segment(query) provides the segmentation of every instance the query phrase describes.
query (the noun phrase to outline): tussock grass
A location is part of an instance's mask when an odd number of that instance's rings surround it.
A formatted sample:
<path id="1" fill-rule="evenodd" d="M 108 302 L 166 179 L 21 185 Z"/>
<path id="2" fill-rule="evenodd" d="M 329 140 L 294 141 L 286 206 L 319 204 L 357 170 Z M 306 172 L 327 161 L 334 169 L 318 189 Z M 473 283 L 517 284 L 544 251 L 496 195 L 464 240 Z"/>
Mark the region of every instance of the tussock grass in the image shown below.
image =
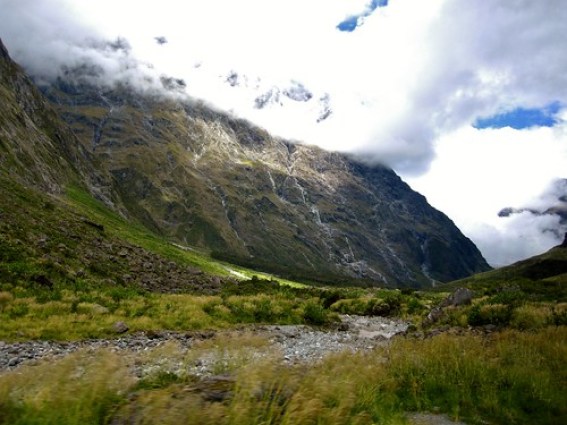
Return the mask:
<path id="1" fill-rule="evenodd" d="M 16 371 L 0 375 L 0 423 L 8 425 L 79 424 L 98 424 L 107 423 L 110 416 L 119 403 L 123 401 L 127 390 L 134 382 L 127 369 L 124 361 L 118 356 L 108 352 L 100 352 L 95 356 L 80 352 L 50 363 L 22 368 Z"/>
<path id="2" fill-rule="evenodd" d="M 389 351 L 389 375 L 393 378 L 390 390 L 394 392 L 408 410 L 439 410 L 449 413 L 455 418 L 463 418 L 475 422 L 483 418 L 490 418 L 497 423 L 509 424 L 518 423 L 561 423 L 567 418 L 565 384 L 567 380 L 567 327 L 550 327 L 536 333 L 526 333 L 510 331 L 499 333 L 488 339 L 480 336 L 468 336 L 458 337 L 443 335 L 424 341 L 396 340 Z"/>
<path id="3" fill-rule="evenodd" d="M 0 309 L 0 339 L 5 340 L 45 339 L 52 340 L 76 340 L 80 339 L 109 337 L 115 335 L 111 325 L 118 321 L 125 321 L 132 332 L 164 329 L 181 331 L 186 330 L 221 329 L 231 326 L 229 322 L 214 318 L 204 311 L 204 306 L 221 297 L 178 294 L 159 295 L 155 294 L 131 294 L 127 296 L 113 296 L 113 291 L 101 290 L 77 293 L 67 290 L 61 290 L 57 301 L 46 301 L 40 297 L 13 298 Z"/>
<path id="4" fill-rule="evenodd" d="M 263 323 L 268 324 L 305 324 L 324 325 L 337 320 L 337 315 L 324 307 L 315 293 L 292 288 L 280 290 L 276 288 L 271 294 L 253 293 L 245 295 L 232 295 L 237 292 L 232 290 L 217 296 L 182 294 L 161 294 L 149 293 L 126 287 L 112 286 L 101 287 L 94 289 L 82 288 L 78 290 L 62 289 L 13 288 L 11 292 L 4 292 L 3 299 L 0 309 L 0 340 L 24 340 L 33 339 L 56 340 L 72 340 L 111 337 L 115 335 L 112 325 L 120 320 L 128 324 L 130 332 L 166 330 L 176 331 L 213 330 L 232 328 L 241 324 Z"/>
<path id="5" fill-rule="evenodd" d="M 552 327 L 529 332 L 510 330 L 488 336 L 443 334 L 427 340 L 397 338 L 390 346 L 363 353 L 341 353 L 333 355 L 314 365 L 285 366 L 279 363 L 264 339 L 245 333 L 224 334 L 185 351 L 175 344 L 169 344 L 146 353 L 119 357 L 109 352 L 81 353 L 47 364 L 26 367 L 0 375 L 0 424 L 74 424 L 97 423 L 130 424 L 184 424 L 189 423 L 229 425 L 262 424 L 406 424 L 408 412 L 425 411 L 443 413 L 468 423 L 515 424 L 563 424 L 567 418 L 565 384 L 567 380 L 567 327 Z M 219 363 L 218 372 L 230 378 L 197 378 L 189 374 L 195 359 L 207 353 L 216 353 Z M 141 381 L 134 380 L 127 366 L 133 364 L 145 364 L 148 372 Z M 263 351 L 265 356 L 254 356 Z"/>

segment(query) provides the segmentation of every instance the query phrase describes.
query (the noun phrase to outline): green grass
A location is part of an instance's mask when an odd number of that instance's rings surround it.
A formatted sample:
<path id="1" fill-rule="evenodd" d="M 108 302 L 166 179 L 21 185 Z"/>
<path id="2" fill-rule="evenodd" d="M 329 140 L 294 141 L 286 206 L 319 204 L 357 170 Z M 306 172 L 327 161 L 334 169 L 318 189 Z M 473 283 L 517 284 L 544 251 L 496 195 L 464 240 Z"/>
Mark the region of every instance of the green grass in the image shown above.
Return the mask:
<path id="1" fill-rule="evenodd" d="M 214 295 L 202 295 L 191 293 L 166 294 L 146 291 L 135 285 L 117 285 L 113 283 L 100 283 L 94 286 L 90 280 L 77 279 L 72 282 L 55 283 L 50 287 L 33 284 L 24 285 L 0 284 L 0 340 L 17 341 L 32 339 L 49 340 L 79 340 L 89 338 L 102 338 L 116 336 L 112 325 L 120 320 L 128 324 L 130 332 L 163 330 L 180 331 L 193 331 L 211 329 L 226 329 L 245 324 L 307 324 L 323 326 L 339 321 L 339 314 L 374 315 L 402 317 L 418 326 L 431 306 L 439 301 L 441 294 L 411 293 L 407 291 L 343 288 L 328 289 L 282 285 L 276 281 L 254 278 L 248 281 L 228 282 Z"/>
<path id="2" fill-rule="evenodd" d="M 525 297 L 529 297 L 533 301 L 567 301 L 567 248 L 556 247 L 543 254 L 518 262 L 514 264 L 487 272 L 474 275 L 464 279 L 439 286 L 439 290 L 448 291 L 458 287 L 468 287 L 484 294 L 491 295 L 500 292 L 510 290 L 523 293 Z"/>
<path id="3" fill-rule="evenodd" d="M 320 299 L 309 291 L 274 288 L 271 294 L 263 294 L 256 291 L 246 294 L 246 290 L 227 290 L 216 296 L 203 296 L 187 294 L 158 294 L 141 291 L 135 288 L 109 286 L 92 289 L 78 289 L 62 288 L 42 289 L 17 287 L 10 291 L 0 291 L 0 339 L 9 341 L 34 339 L 49 340 L 75 340 L 116 336 L 112 325 L 120 320 L 128 324 L 129 332 L 166 330 L 177 331 L 192 331 L 208 329 L 224 329 L 243 324 L 259 323 L 270 324 L 310 324 L 323 325 L 337 320 L 337 315 L 320 305 Z"/>
<path id="4" fill-rule="evenodd" d="M 473 422 L 480 422 L 482 418 L 490 418 L 496 423 L 510 424 L 517 423 L 560 423 L 567 418 L 565 384 L 566 380 L 567 328 L 548 327 L 536 333 L 504 332 L 489 338 L 474 336 L 457 337 L 446 335 L 423 341 L 397 340 L 390 349 L 389 372 L 395 383 L 392 388 L 408 410 L 438 410 L 449 413 L 455 418 L 464 418 Z"/>

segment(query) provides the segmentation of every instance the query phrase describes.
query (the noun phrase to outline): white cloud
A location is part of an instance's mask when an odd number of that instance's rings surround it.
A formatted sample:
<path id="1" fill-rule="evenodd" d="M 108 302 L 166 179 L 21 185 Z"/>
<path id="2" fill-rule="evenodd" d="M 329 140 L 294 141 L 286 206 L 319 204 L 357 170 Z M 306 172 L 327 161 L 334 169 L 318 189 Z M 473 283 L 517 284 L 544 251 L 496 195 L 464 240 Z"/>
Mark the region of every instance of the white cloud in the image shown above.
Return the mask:
<path id="1" fill-rule="evenodd" d="M 283 136 L 337 150 L 360 153 L 367 160 L 386 163 L 405 176 L 436 205 L 456 221 L 494 263 L 501 262 L 507 248 L 490 249 L 490 241 L 513 239 L 537 250 L 543 245 L 519 238 L 519 216 L 507 221 L 494 219 L 499 208 L 524 205 L 544 191 L 553 178 L 565 177 L 565 126 L 554 129 L 510 130 L 475 130 L 468 127 L 476 118 L 519 107 L 536 108 L 558 101 L 567 105 L 567 8 L 562 0 L 503 0 L 481 1 L 459 0 L 390 0 L 388 7 L 376 9 L 353 33 L 338 32 L 335 25 L 366 8 L 367 0 L 227 0 L 182 2 L 173 0 L 0 0 L 0 34 L 13 56 L 33 73 L 53 77 L 59 70 L 58 65 L 74 66 L 86 60 L 102 67 L 113 78 L 127 79 L 147 88 L 147 77 L 154 78 L 154 87 L 161 72 L 186 80 L 189 93 L 250 119 Z M 303 83 L 314 95 L 312 103 L 283 101 L 283 106 L 254 109 L 254 98 L 275 85 L 284 86 L 293 80 Z M 122 36 L 132 45 L 130 54 L 102 48 L 93 41 L 112 40 Z M 315 101 L 328 92 L 334 112 L 323 123 L 316 123 L 319 111 Z M 231 69 L 248 76 L 249 84 L 235 89 L 222 80 Z M 166 36 L 168 44 L 156 44 L 155 36 Z"/>
<path id="2" fill-rule="evenodd" d="M 529 257 L 540 254 L 561 243 L 564 238 L 559 238 L 551 229 L 557 229 L 561 227 L 558 216 L 546 216 L 538 217 L 526 212 L 507 218 L 502 218 L 503 223 L 497 227 L 484 223 L 477 223 L 468 230 L 472 235 L 477 246 L 494 267 L 504 266 Z"/>
<path id="3" fill-rule="evenodd" d="M 515 130 L 510 128 L 478 130 L 467 126 L 439 138 L 436 148 L 438 154 L 427 174 L 419 177 L 406 177 L 407 181 L 413 188 L 426 195 L 430 203 L 450 216 L 462 231 L 475 242 L 490 263 L 496 266 L 507 264 L 542 252 L 560 243 L 567 227 L 560 225 L 558 216 L 537 216 L 527 212 L 504 218 L 498 216 L 499 211 L 506 207 L 521 208 L 534 208 L 542 211 L 556 205 L 559 195 L 550 184 L 558 177 L 564 176 L 567 169 L 567 122 L 563 123 L 554 128 L 535 128 L 527 130 Z M 550 229 L 560 232 L 554 234 Z"/>

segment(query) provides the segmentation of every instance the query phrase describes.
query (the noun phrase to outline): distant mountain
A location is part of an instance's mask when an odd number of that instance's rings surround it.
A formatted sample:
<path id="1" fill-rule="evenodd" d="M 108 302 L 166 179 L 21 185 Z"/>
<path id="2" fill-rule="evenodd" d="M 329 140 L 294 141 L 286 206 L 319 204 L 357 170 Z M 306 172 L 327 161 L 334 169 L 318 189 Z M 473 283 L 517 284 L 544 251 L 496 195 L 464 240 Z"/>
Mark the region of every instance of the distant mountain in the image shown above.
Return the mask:
<path id="1" fill-rule="evenodd" d="M 501 210 L 498 214 L 501 217 L 509 217 L 516 214 L 527 213 L 536 216 L 549 216 L 556 217 L 559 221 L 560 226 L 564 228 L 567 224 L 567 179 L 559 179 L 554 182 L 546 195 L 549 207 L 543 208 L 520 208 L 508 207 Z M 558 239 L 562 236 L 559 229 L 554 227 L 551 227 L 543 230 L 546 232 L 552 232 L 556 234 Z"/>
<path id="2" fill-rule="evenodd" d="M 85 83 L 77 73 L 41 88 L 43 97 L 2 47 L 0 61 L 1 79 L 0 126 L 1 172 L 38 189 L 59 192 L 68 184 L 80 184 L 121 215 L 177 242 L 206 249 L 218 257 L 278 273 L 319 280 L 360 279 L 383 285 L 425 287 L 436 281 L 448 281 L 490 269 L 478 250 L 445 215 L 431 207 L 422 196 L 410 189 L 390 168 L 363 165 L 344 155 L 281 140 L 250 124 L 191 100 L 140 93 L 127 86 L 106 89 Z M 308 89 L 295 86 L 278 94 L 296 102 L 309 101 Z M 173 91 L 185 82 L 165 78 L 163 85 Z"/>

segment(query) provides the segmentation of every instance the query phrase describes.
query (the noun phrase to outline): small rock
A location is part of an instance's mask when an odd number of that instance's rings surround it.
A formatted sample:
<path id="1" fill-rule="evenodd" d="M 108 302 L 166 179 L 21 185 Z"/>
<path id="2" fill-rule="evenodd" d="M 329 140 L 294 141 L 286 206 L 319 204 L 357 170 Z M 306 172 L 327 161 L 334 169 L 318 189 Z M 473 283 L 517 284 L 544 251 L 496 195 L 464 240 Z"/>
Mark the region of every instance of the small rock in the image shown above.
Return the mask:
<path id="1" fill-rule="evenodd" d="M 21 361 L 22 360 L 18 357 L 12 357 L 8 362 L 8 366 L 11 367 L 18 365 Z"/>
<path id="2" fill-rule="evenodd" d="M 443 314 L 443 310 L 439 307 L 434 307 L 430 312 L 427 317 L 427 320 L 432 323 L 436 322 L 441 318 Z"/>
<path id="3" fill-rule="evenodd" d="M 113 329 L 114 331 L 119 334 L 127 332 L 129 329 L 128 325 L 124 322 L 123 321 L 119 321 L 115 323 L 114 322 Z"/>
<path id="4" fill-rule="evenodd" d="M 109 313 L 109 309 L 105 307 L 98 304 L 93 304 L 91 309 L 92 313 L 97 314 L 107 314 Z M 118 323 L 120 323 L 119 321 Z"/>

